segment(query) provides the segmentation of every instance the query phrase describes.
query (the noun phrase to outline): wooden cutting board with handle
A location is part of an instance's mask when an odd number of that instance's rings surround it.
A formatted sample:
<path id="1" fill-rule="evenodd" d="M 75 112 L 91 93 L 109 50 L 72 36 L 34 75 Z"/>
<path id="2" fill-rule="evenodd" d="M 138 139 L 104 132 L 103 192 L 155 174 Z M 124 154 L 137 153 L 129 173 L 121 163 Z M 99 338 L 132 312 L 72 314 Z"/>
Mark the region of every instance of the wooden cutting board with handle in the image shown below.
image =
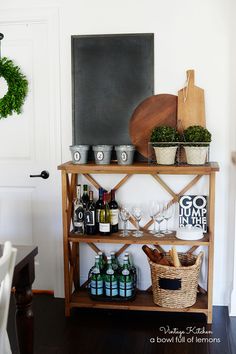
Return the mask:
<path id="1" fill-rule="evenodd" d="M 135 145 L 137 151 L 143 156 L 147 158 L 148 156 L 148 144 L 153 128 L 164 125 L 174 127 L 176 128 L 177 124 L 177 96 L 169 94 L 159 94 L 147 98 L 138 105 L 134 111 L 129 123 L 129 131 L 131 140 L 133 145 Z"/>
<path id="2" fill-rule="evenodd" d="M 199 125 L 204 127 L 206 126 L 205 115 L 205 109 L 204 90 L 194 85 L 194 70 L 189 70 L 185 73 L 187 73 L 187 82 L 186 87 L 178 91 L 178 102 L 177 121 L 177 125 L 178 131 L 182 133 L 183 130 L 190 126 L 195 125 Z"/>

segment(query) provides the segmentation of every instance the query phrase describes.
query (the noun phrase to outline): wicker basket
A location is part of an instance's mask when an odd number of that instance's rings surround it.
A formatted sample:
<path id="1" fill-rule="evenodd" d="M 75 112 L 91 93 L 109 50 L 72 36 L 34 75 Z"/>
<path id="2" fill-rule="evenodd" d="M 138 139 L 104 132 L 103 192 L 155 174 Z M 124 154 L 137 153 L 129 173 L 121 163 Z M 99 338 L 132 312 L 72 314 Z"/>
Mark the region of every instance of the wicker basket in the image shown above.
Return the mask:
<path id="1" fill-rule="evenodd" d="M 154 303 L 162 307 L 175 308 L 184 308 L 192 306 L 196 301 L 197 289 L 200 270 L 203 254 L 201 251 L 198 256 L 188 253 L 178 253 L 179 258 L 182 265 L 181 267 L 168 266 L 157 264 L 149 260 L 151 272 L 153 296 Z M 170 258 L 167 254 L 166 258 Z"/>

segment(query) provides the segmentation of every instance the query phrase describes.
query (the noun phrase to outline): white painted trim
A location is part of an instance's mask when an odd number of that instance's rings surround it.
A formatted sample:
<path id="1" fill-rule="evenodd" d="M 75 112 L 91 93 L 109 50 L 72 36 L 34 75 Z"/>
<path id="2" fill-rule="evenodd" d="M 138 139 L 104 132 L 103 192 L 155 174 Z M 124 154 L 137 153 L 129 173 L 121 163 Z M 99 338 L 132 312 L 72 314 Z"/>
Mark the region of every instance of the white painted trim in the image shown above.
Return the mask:
<path id="1" fill-rule="evenodd" d="M 1 9 L 0 14 L 0 23 L 5 24 L 32 23 L 46 23 L 48 27 L 49 58 L 50 92 L 50 140 L 51 170 L 50 172 L 54 180 L 59 180 L 60 176 L 57 170 L 57 165 L 61 164 L 62 153 L 61 150 L 61 129 L 60 84 L 60 61 L 59 38 L 59 8 L 26 8 L 24 9 Z M 64 285 L 62 249 L 62 231 L 61 222 L 58 222 L 58 226 L 56 228 L 55 250 L 54 279 L 53 289 L 56 297 L 64 297 Z M 61 215 L 61 204 L 60 183 L 58 183 L 58 193 L 56 193 L 56 200 L 54 200 L 55 208 L 57 208 L 56 215 Z"/>
<path id="2" fill-rule="evenodd" d="M 235 199 L 234 212 L 234 250 L 233 255 L 234 253 L 233 260 L 233 281 L 232 286 L 231 299 L 229 307 L 229 315 L 232 316 L 236 316 L 236 241 L 235 243 L 236 237 L 236 201 Z"/>

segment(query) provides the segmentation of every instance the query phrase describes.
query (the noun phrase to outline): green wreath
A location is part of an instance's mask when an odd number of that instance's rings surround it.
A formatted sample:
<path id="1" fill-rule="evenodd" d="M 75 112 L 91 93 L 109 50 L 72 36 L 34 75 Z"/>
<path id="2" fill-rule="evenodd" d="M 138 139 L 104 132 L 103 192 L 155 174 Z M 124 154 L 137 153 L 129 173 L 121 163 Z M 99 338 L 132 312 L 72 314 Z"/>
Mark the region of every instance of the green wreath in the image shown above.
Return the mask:
<path id="1" fill-rule="evenodd" d="M 25 100 L 28 90 L 28 82 L 25 76 L 21 72 L 18 66 L 14 65 L 13 61 L 5 57 L 0 59 L 0 77 L 3 77 L 6 81 L 8 85 L 8 90 L 6 94 L 0 100 L 0 119 L 5 118 L 10 115 L 14 113 L 21 114 L 21 109 Z"/>

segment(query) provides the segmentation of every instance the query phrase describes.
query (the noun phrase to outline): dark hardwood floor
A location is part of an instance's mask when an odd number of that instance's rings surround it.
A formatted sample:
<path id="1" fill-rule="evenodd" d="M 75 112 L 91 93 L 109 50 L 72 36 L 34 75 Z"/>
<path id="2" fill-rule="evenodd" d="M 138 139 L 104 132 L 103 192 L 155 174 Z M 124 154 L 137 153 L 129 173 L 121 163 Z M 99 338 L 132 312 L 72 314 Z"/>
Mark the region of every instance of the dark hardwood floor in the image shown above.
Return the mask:
<path id="1" fill-rule="evenodd" d="M 48 295 L 36 295 L 34 299 L 35 323 L 35 354 L 168 354 L 236 354 L 236 317 L 229 319 L 227 307 L 214 307 L 213 326 L 207 326 L 203 315 L 191 314 L 180 314 L 122 311 L 114 311 L 83 309 L 73 309 L 70 319 L 64 317 L 64 301 Z M 13 298 L 10 307 L 8 330 L 13 354 L 18 354 L 15 335 L 14 322 L 14 315 L 15 307 Z M 194 331 L 202 330 L 214 332 L 212 334 L 206 333 L 201 334 L 189 333 L 189 326 Z M 182 336 L 171 333 L 164 333 L 168 328 L 173 331 L 175 327 L 179 331 L 183 331 Z"/>

